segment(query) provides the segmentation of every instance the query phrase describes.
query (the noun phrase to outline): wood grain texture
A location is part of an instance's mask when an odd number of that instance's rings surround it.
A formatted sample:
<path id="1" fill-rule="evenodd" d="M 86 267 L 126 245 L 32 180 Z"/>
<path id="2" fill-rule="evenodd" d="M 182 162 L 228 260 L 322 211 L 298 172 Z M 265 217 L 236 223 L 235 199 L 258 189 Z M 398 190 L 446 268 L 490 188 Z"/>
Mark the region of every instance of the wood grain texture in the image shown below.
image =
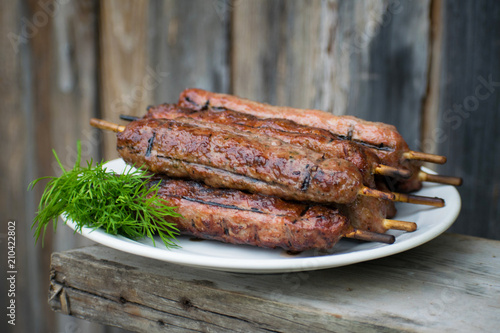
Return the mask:
<path id="1" fill-rule="evenodd" d="M 53 27 L 52 36 L 54 48 L 54 55 L 50 66 L 51 70 L 50 90 L 51 112 L 51 127 L 58 130 L 51 131 L 52 148 L 57 152 L 62 163 L 66 169 L 71 169 L 76 161 L 77 153 L 77 140 L 81 141 L 83 166 L 89 160 L 99 161 L 100 157 L 101 136 L 98 130 L 93 128 L 89 124 L 89 119 L 98 116 L 99 109 L 98 100 L 98 47 L 99 41 L 97 33 L 97 1 L 92 1 L 60 3 L 57 7 L 57 13 L 53 18 Z M 102 333 L 110 330 L 101 325 L 58 314 L 52 331 L 61 332 L 76 331 Z M 54 235 L 53 246 L 55 252 L 89 245 L 94 243 L 83 237 L 76 236 L 70 228 L 60 227 Z M 61 171 L 54 158 L 51 157 L 52 175 L 60 175 Z"/>
<path id="2" fill-rule="evenodd" d="M 152 92 L 148 87 L 148 61 L 147 42 L 148 0 L 132 1 L 121 1 L 112 0 L 100 2 L 100 69 L 101 91 L 101 116 L 109 121 L 118 122 L 120 114 L 135 114 L 135 110 L 144 110 L 151 100 Z M 111 133 L 103 133 L 103 158 L 110 159 L 118 157 L 116 150 L 116 136 Z"/>
<path id="3" fill-rule="evenodd" d="M 17 229 L 17 240 L 20 245 L 16 254 L 17 269 L 19 273 L 17 278 L 18 292 L 15 297 L 19 297 L 18 305 L 23 315 L 34 319 L 31 321 L 18 320 L 20 325 L 14 328 L 20 332 L 33 331 L 47 331 L 54 327 L 55 317 L 48 307 L 41 305 L 43 301 L 45 285 L 42 278 L 48 274 L 49 256 L 52 251 L 52 245 L 53 235 L 47 234 L 45 240 L 47 245 L 42 248 L 40 244 L 34 245 L 33 235 L 30 228 L 45 182 L 40 183 L 33 191 L 26 192 L 30 182 L 36 178 L 52 174 L 51 163 L 51 114 L 50 86 L 51 74 L 51 61 L 53 48 L 51 10 L 52 2 L 48 1 L 43 5 L 37 1 L 29 1 L 21 3 L 19 15 L 24 18 L 17 31 L 24 37 L 18 54 L 22 67 L 20 78 L 22 79 L 22 90 L 20 94 L 22 110 L 18 116 L 22 115 L 23 127 L 17 134 L 25 137 L 26 144 L 22 149 L 24 156 L 24 161 L 15 167 L 23 174 L 23 182 L 16 184 L 25 199 L 20 201 L 24 207 L 18 207 L 17 215 L 24 216 Z"/>
<path id="4" fill-rule="evenodd" d="M 233 94 L 273 104 L 320 109 L 339 114 L 348 114 L 374 121 L 381 121 L 396 125 L 410 145 L 416 148 L 420 141 L 420 112 L 427 85 L 429 29 L 429 1 L 388 1 L 375 0 L 362 2 L 340 1 L 258 1 L 240 2 L 234 7 L 232 41 L 232 80 Z"/>
<path id="5" fill-rule="evenodd" d="M 26 206 L 30 198 L 25 198 L 25 192 L 28 185 L 27 173 L 30 168 L 27 164 L 30 141 L 28 136 L 24 135 L 28 127 L 27 111 L 22 102 L 23 98 L 23 74 L 21 57 L 25 56 L 23 45 L 18 43 L 21 29 L 19 18 L 21 14 L 20 1 L 1 1 L 0 6 L 0 50 L 0 98 L 2 119 L 0 123 L 0 144 L 4 153 L 0 156 L 0 210 L 2 217 L 0 224 L 0 247 L 0 264 L 2 283 L 0 283 L 0 296 L 6 307 L 9 301 L 7 294 L 10 287 L 6 280 L 8 276 L 7 248 L 8 244 L 8 221 L 16 221 L 17 260 L 16 264 L 18 270 L 26 268 L 28 250 L 21 245 L 26 237 L 27 228 L 25 224 L 33 212 Z M 5 315 L 0 322 L 0 332 L 25 332 L 32 327 L 27 323 L 16 320 L 17 327 L 10 326 L 7 321 L 11 319 Z M 29 305 L 28 293 L 19 291 L 15 300 L 17 307 Z M 25 281 L 18 275 L 19 285 Z M 33 311 L 27 310 L 25 315 L 33 315 Z"/>
<path id="6" fill-rule="evenodd" d="M 500 239 L 500 161 L 500 82 L 500 10 L 500 3 L 493 1 L 462 1 L 458 2 L 446 1 L 442 12 L 443 28 L 442 66 L 440 77 L 440 93 L 439 98 L 440 112 L 435 131 L 428 137 L 437 143 L 439 153 L 448 156 L 448 163 L 436 169 L 441 173 L 463 177 L 464 183 L 459 189 L 463 202 L 461 214 L 452 228 L 454 232 Z"/>
<path id="7" fill-rule="evenodd" d="M 214 91 L 229 92 L 229 28 L 229 20 L 232 9 L 231 1 L 220 0 L 208 1 L 201 0 L 173 1 L 152 1 L 150 7 L 149 29 L 150 33 L 149 41 L 150 57 L 149 67 L 151 78 L 152 98 L 150 104 L 167 102 L 176 103 L 182 90 L 189 87 L 195 87 Z M 139 109 L 136 114 L 141 115 L 145 113 L 145 109 Z"/>
<path id="8" fill-rule="evenodd" d="M 401 254 L 360 264 L 318 271 L 264 275 L 228 273 L 179 266 L 139 257 L 99 246 L 53 254 L 49 302 L 52 308 L 79 317 L 136 331 L 160 332 L 165 331 L 274 331 L 278 332 L 329 331 L 343 332 L 370 331 L 384 332 L 399 331 L 493 331 L 497 322 L 495 309 L 500 306 L 500 275 L 498 270 L 500 257 L 500 242 L 448 234 L 417 248 Z"/>
<path id="9" fill-rule="evenodd" d="M 430 51 L 429 68 L 427 78 L 427 90 L 422 111 L 421 141 L 419 146 L 419 150 L 428 153 L 437 154 L 437 142 L 433 139 L 440 112 L 439 107 L 440 79 L 442 67 L 443 27 L 444 22 L 442 18 L 443 8 L 443 0 L 432 0 L 429 8 L 430 12 L 431 28 L 429 37 Z M 435 164 L 430 163 L 426 163 L 425 166 L 431 169 L 435 170 Z"/>
<path id="10" fill-rule="evenodd" d="M 396 126 L 411 148 L 418 150 L 420 141 L 421 112 L 427 87 L 430 18 L 429 11 L 429 1 L 388 0 L 381 2 L 342 2 L 339 25 L 348 25 L 350 36 L 346 42 L 350 53 L 349 72 L 349 99 L 346 113 L 368 120 L 385 122 Z"/>
<path id="11" fill-rule="evenodd" d="M 233 19 L 231 65 L 232 92 L 243 97 L 273 104 L 307 108 L 317 108 L 340 113 L 345 111 L 346 93 L 342 86 L 344 77 L 338 73 L 340 63 L 346 59 L 339 53 L 335 43 L 338 15 L 338 1 L 264 1 L 240 1 L 234 6 Z"/>

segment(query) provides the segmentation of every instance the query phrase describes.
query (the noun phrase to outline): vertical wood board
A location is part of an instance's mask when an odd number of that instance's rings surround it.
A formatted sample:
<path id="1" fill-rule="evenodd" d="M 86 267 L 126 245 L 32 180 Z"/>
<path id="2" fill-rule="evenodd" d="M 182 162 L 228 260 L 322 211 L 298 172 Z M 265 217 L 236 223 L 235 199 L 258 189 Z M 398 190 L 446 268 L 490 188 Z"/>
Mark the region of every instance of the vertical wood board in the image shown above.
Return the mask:
<path id="1" fill-rule="evenodd" d="M 101 116 L 109 121 L 119 122 L 119 114 L 135 114 L 137 110 L 144 110 L 151 99 L 152 92 L 148 87 L 148 76 L 147 72 L 148 66 L 147 40 L 148 0 L 132 1 L 124 1 L 111 0 L 100 2 L 100 69 L 101 91 Z M 116 150 L 116 140 L 115 133 L 103 133 L 103 158 L 110 159 L 118 157 Z"/>
<path id="2" fill-rule="evenodd" d="M 230 1 L 219 0 L 215 1 L 189 0 L 187 1 L 155 1 L 150 4 L 149 34 L 148 45 L 150 52 L 148 71 L 151 77 L 151 83 L 152 97 L 148 104 L 171 103 L 177 103 L 180 92 L 186 88 L 194 87 L 221 92 L 229 92 L 229 18 L 233 9 Z M 139 109 L 137 115 L 145 114 L 145 109 Z"/>
<path id="3" fill-rule="evenodd" d="M 444 5 L 443 22 L 444 20 L 442 64 L 440 86 L 440 108 L 439 121 L 431 139 L 437 143 L 439 153 L 448 156 L 448 163 L 438 168 L 439 173 L 456 175 L 464 178 L 464 184 L 459 189 L 463 202 L 461 214 L 451 230 L 461 233 L 496 239 L 500 238 L 500 146 L 500 62 L 500 3 L 495 1 L 446 1 Z"/>

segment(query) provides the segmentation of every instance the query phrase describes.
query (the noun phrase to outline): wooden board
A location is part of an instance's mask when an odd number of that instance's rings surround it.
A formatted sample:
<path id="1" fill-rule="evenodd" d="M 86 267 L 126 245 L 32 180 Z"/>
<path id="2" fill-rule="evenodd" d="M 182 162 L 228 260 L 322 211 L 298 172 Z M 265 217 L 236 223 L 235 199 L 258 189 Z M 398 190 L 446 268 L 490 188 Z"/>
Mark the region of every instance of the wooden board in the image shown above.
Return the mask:
<path id="1" fill-rule="evenodd" d="M 148 64 L 147 41 L 148 0 L 130 1 L 121 1 L 112 0 L 100 2 L 100 56 L 101 104 L 101 116 L 109 121 L 119 122 L 119 114 L 136 114 L 137 110 L 144 110 L 151 100 L 152 90 L 148 88 Z M 114 133 L 103 133 L 103 156 L 107 159 L 112 159 L 118 157 L 116 150 L 116 137 Z"/>
<path id="2" fill-rule="evenodd" d="M 232 9 L 230 1 L 206 1 L 202 0 L 176 1 L 171 1 L 151 2 L 149 10 L 148 30 L 149 32 L 148 47 L 150 51 L 149 66 L 153 91 L 152 98 L 149 102 L 150 104 L 169 103 L 177 103 L 180 92 L 186 88 L 195 87 L 214 91 L 229 92 L 229 74 L 230 16 Z M 139 109 L 137 114 L 144 114 L 145 110 Z"/>
<path id="3" fill-rule="evenodd" d="M 345 113 L 345 92 L 342 88 L 345 78 L 337 73 L 341 59 L 337 59 L 337 50 L 333 44 L 337 30 L 338 1 L 313 1 L 309 2 L 297 1 L 260 1 L 237 1 L 233 11 L 231 67 L 232 91 L 236 95 L 272 104 L 308 108 L 317 108 L 338 113 Z"/>
<path id="4" fill-rule="evenodd" d="M 340 332 L 453 331 L 494 331 L 497 325 L 497 315 L 500 304 L 500 242 L 451 234 L 446 234 L 427 244 L 401 254 L 360 264 L 318 271 L 263 275 L 229 273 L 184 267 L 135 256 L 100 246 L 91 247 L 53 254 L 49 304 L 54 309 L 80 318 L 137 331 L 157 332 L 168 331 L 233 331 Z"/>
<path id="5" fill-rule="evenodd" d="M 427 84 L 429 31 L 429 1 L 386 1 L 377 0 L 360 2 L 342 1 L 258 1 L 238 2 L 234 7 L 232 38 L 232 89 L 235 94 L 267 103 L 305 108 L 315 108 L 339 114 L 350 114 L 369 120 L 386 122 L 397 126 L 406 140 L 416 149 L 420 141 L 420 114 Z"/>
<path id="6" fill-rule="evenodd" d="M 97 1 L 93 1 L 60 3 L 57 7 L 57 14 L 53 18 L 53 29 L 51 36 L 54 45 L 53 55 L 50 67 L 50 86 L 51 115 L 50 120 L 53 130 L 50 134 L 53 149 L 57 152 L 62 163 L 67 170 L 73 168 L 77 155 L 77 141 L 80 140 L 82 149 L 82 165 L 91 160 L 99 161 L 102 142 L 102 136 L 99 130 L 92 128 L 89 123 L 90 118 L 99 116 L 98 93 L 98 51 L 99 41 L 97 32 L 98 28 Z M 62 315 L 57 315 L 53 331 L 67 331 L 78 330 L 85 332 L 103 333 L 107 331 L 106 327 L 98 324 L 88 322 Z M 53 251 L 60 251 L 89 245 L 94 243 L 83 237 L 75 236 L 72 230 L 68 228 L 59 228 L 54 235 L 53 246 Z M 47 157 L 51 164 L 51 174 L 60 175 L 61 171 L 51 154 Z"/>
<path id="7" fill-rule="evenodd" d="M 455 232 L 491 238 L 500 239 L 500 163 L 500 75 L 500 45 L 499 41 L 500 31 L 500 3 L 496 1 L 466 2 L 445 1 L 442 10 L 443 27 L 442 66 L 440 74 L 439 113 L 435 130 L 428 137 L 438 146 L 437 151 L 449 157 L 447 164 L 436 169 L 441 173 L 463 177 L 464 185 L 459 189 L 463 202 L 461 214 L 451 230 Z"/>
<path id="8" fill-rule="evenodd" d="M 348 99 L 345 113 L 368 120 L 385 122 L 396 126 L 411 148 L 418 150 L 420 141 L 421 115 L 424 97 L 426 93 L 429 55 L 429 32 L 430 26 L 429 1 L 388 0 L 380 3 L 367 1 L 361 2 L 342 2 L 339 8 L 339 26 L 347 25 L 349 37 L 341 42 L 345 45 L 343 51 L 348 51 L 349 61 L 348 66 L 349 70 Z"/>
<path id="9" fill-rule="evenodd" d="M 20 3 L 16 1 L 2 1 L 0 5 L 0 12 L 3 16 L 0 20 L 0 50 L 0 92 L 1 113 L 2 119 L 0 123 L 0 142 L 3 153 L 0 157 L 0 175 L 0 210 L 2 214 L 2 220 L 0 224 L 0 242 L 2 254 L 0 264 L 2 283 L 0 283 L 0 292 L 2 303 L 8 306 L 10 299 L 7 295 L 10 287 L 6 281 L 9 269 L 7 259 L 8 247 L 8 224 L 10 220 L 16 221 L 16 241 L 19 242 L 16 248 L 16 265 L 18 270 L 26 267 L 27 256 L 31 254 L 29 250 L 20 245 L 28 230 L 25 221 L 31 217 L 33 205 L 28 206 L 34 195 L 27 197 L 25 191 L 28 184 L 27 174 L 34 169 L 27 163 L 31 144 L 30 136 L 23 135 L 29 127 L 28 111 L 23 103 L 23 62 L 26 58 L 24 51 L 25 45 L 21 41 L 20 30 L 21 26 L 18 21 L 20 13 Z M 25 322 L 17 321 L 17 331 L 9 323 L 5 313 L 0 323 L 0 331 L 7 332 L 11 330 L 15 332 L 22 332 L 29 331 L 32 326 Z M 21 305 L 28 305 L 29 301 L 26 293 L 18 292 L 16 299 L 17 310 Z M 18 275 L 17 280 L 18 285 L 28 282 Z M 38 315 L 33 311 L 25 311 L 26 315 Z"/>

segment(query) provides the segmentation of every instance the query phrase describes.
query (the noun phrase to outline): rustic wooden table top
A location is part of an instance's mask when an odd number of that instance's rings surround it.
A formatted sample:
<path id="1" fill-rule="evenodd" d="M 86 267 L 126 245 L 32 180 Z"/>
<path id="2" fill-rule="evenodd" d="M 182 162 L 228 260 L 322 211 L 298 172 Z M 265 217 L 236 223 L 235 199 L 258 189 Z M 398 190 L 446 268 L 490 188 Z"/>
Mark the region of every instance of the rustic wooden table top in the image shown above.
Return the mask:
<path id="1" fill-rule="evenodd" d="M 49 304 L 53 310 L 88 320 L 140 332 L 172 332 L 195 331 L 224 332 L 228 331 L 319 332 L 325 331 L 346 332 L 373 331 L 379 332 L 400 331 L 453 331 L 472 332 L 497 331 L 500 325 L 500 241 L 496 241 L 454 234 L 445 234 L 428 243 L 403 253 L 380 259 L 348 266 L 317 271 L 260 275 L 221 272 L 180 266 L 132 255 L 101 246 L 94 246 L 52 254 Z"/>

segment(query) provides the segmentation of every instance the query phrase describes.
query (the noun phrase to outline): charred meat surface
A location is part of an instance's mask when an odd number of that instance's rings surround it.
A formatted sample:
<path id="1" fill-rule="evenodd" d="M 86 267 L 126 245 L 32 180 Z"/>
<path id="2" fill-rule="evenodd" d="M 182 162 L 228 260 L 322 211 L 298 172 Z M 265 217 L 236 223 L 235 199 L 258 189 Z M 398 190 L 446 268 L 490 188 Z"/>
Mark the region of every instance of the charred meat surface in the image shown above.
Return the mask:
<path id="1" fill-rule="evenodd" d="M 319 110 L 274 106 L 249 100 L 226 94 L 214 93 L 200 89 L 186 89 L 181 93 L 178 104 L 179 106 L 198 110 L 202 110 L 211 107 L 217 109 L 227 109 L 252 115 L 263 118 L 285 118 L 303 125 L 324 129 L 340 137 L 355 141 L 369 148 L 387 165 L 412 170 L 413 176 L 408 180 L 399 182 L 398 186 L 407 191 L 413 191 L 421 188 L 421 184 L 418 180 L 418 173 L 421 163 L 408 161 L 403 157 L 403 153 L 409 151 L 409 147 L 394 126 L 378 122 L 367 121 L 351 116 L 338 116 Z"/>
<path id="2" fill-rule="evenodd" d="M 371 187 L 375 186 L 373 174 L 373 169 L 381 163 L 378 157 L 370 151 L 352 141 L 344 140 L 328 131 L 322 129 L 301 125 L 289 120 L 274 118 L 263 119 L 251 115 L 225 109 L 221 110 L 210 108 L 198 111 L 171 104 L 163 104 L 148 109 L 147 118 L 155 118 L 176 119 L 182 117 L 187 117 L 210 123 L 227 125 L 241 131 L 245 131 L 256 134 L 269 136 L 297 146 L 303 147 L 322 154 L 326 158 L 337 158 L 344 159 L 354 164 L 363 176 L 364 185 Z"/>
<path id="3" fill-rule="evenodd" d="M 287 202 L 277 198 L 254 194 L 250 194 L 235 190 L 211 188 L 193 181 L 177 180 L 156 176 L 152 180 L 151 184 L 160 181 L 158 195 L 170 205 L 177 206 L 177 211 L 184 217 L 180 218 L 168 217 L 169 221 L 174 222 L 182 233 L 205 239 L 211 239 L 234 244 L 245 244 L 268 248 L 281 248 L 292 251 L 303 251 L 311 249 L 331 249 L 345 233 L 349 226 L 348 219 L 336 210 L 317 205 L 308 206 L 303 204 Z"/>
<path id="4" fill-rule="evenodd" d="M 284 142 L 276 139 L 244 132 L 237 133 L 220 124 L 208 124 L 189 118 L 181 118 L 176 120 L 160 119 L 144 119 L 131 122 L 123 132 L 117 134 L 117 150 L 127 163 L 145 167 L 151 171 L 175 177 L 182 177 L 203 181 L 211 186 L 224 187 L 247 190 L 254 193 L 258 192 L 267 195 L 276 195 L 285 199 L 301 201 L 346 203 L 354 201 L 363 185 L 361 175 L 353 163 L 340 159 L 326 159 L 320 154 Z"/>
<path id="5" fill-rule="evenodd" d="M 377 156 L 370 152 L 365 150 L 351 141 L 341 140 L 334 135 L 327 131 L 297 124 L 289 120 L 281 119 L 262 119 L 250 115 L 228 110 L 214 110 L 210 108 L 198 111 L 191 109 L 183 108 L 173 104 L 163 104 L 148 109 L 146 118 L 171 119 L 186 117 L 208 122 L 229 125 L 241 130 L 257 134 L 267 135 L 292 144 L 305 147 L 317 152 L 324 152 L 325 158 L 334 157 L 346 159 L 354 164 L 362 172 L 365 186 L 375 187 L 375 181 L 370 169 L 380 163 Z M 384 219 L 396 215 L 393 201 L 367 197 L 358 197 L 355 201 L 344 206 L 340 204 L 339 209 L 348 217 L 354 227 L 364 230 L 382 233 L 388 230 L 383 225 Z M 379 183 L 377 189 L 385 185 Z M 389 190 L 384 186 L 385 191 Z"/>

